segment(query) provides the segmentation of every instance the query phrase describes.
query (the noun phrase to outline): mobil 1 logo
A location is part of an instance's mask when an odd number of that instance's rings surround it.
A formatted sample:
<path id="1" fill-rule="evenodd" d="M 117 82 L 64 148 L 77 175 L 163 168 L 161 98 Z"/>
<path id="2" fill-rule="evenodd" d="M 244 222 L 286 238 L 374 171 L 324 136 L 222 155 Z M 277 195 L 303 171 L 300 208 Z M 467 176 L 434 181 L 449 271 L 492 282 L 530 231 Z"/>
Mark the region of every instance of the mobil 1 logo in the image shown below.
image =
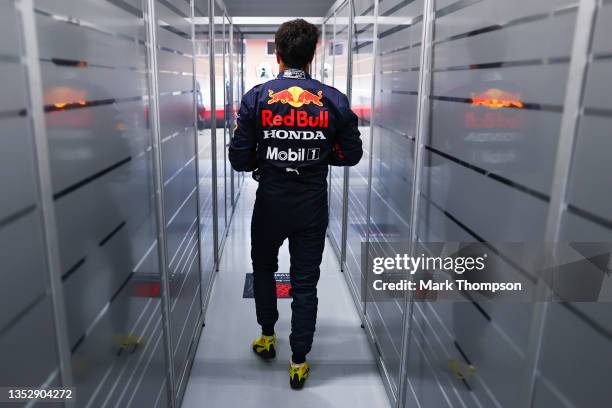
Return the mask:
<path id="1" fill-rule="evenodd" d="M 290 148 L 286 150 L 275 147 L 268 146 L 266 153 L 266 159 L 280 161 L 290 162 L 313 161 L 318 160 L 320 156 L 320 148 L 298 148 L 296 149 Z"/>

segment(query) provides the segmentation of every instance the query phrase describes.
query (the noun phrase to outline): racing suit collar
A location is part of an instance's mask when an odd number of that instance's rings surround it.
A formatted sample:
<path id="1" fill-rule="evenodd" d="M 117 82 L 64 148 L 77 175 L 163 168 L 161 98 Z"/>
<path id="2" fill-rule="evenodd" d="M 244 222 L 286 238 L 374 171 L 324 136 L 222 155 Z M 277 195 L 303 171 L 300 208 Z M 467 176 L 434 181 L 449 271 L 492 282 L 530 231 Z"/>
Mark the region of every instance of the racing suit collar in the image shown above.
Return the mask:
<path id="1" fill-rule="evenodd" d="M 286 68 L 286 69 L 278 74 L 278 78 L 297 79 L 311 79 L 310 75 L 308 74 L 304 71 L 300 69 L 288 68 Z"/>

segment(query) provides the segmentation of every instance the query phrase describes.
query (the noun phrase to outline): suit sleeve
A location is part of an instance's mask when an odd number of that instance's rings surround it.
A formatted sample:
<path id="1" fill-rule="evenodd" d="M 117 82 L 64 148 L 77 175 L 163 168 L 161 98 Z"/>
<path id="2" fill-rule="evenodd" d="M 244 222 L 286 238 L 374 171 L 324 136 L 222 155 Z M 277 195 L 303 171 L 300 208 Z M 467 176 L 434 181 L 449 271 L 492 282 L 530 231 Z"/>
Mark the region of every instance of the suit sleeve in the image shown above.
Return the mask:
<path id="1" fill-rule="evenodd" d="M 229 159 L 234 170 L 248 172 L 257 169 L 257 145 L 255 110 L 256 100 L 252 90 L 243 96 L 237 120 L 236 126 L 229 148 Z"/>
<path id="2" fill-rule="evenodd" d="M 333 153 L 329 164 L 333 166 L 353 166 L 359 163 L 363 153 L 360 132 L 358 129 L 358 116 L 350 109 L 348 99 L 343 97 L 342 104 L 339 108 L 342 122 L 338 130 L 333 146 Z"/>

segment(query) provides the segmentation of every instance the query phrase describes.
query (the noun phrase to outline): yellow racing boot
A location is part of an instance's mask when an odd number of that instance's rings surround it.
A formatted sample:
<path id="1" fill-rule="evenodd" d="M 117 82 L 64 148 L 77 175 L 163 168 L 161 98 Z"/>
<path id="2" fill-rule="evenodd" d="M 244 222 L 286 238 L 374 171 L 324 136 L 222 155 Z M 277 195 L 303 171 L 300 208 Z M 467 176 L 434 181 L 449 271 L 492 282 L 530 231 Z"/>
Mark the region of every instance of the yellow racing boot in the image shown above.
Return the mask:
<path id="1" fill-rule="evenodd" d="M 298 390 L 303 388 L 305 382 L 309 375 L 309 365 L 306 361 L 301 364 L 296 364 L 291 361 L 290 368 L 290 385 L 292 389 Z"/>
<path id="2" fill-rule="evenodd" d="M 275 335 L 269 336 L 263 335 L 257 339 L 253 341 L 252 346 L 253 351 L 260 357 L 265 360 L 273 359 L 276 355 L 275 348 L 276 340 Z"/>

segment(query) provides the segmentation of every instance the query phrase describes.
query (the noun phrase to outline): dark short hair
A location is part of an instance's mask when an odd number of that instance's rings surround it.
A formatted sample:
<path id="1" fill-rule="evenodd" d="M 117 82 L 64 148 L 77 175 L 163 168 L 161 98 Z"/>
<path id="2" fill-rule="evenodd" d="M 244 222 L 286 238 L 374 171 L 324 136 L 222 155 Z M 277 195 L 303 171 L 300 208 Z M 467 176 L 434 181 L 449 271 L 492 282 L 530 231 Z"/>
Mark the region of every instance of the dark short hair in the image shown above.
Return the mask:
<path id="1" fill-rule="evenodd" d="M 276 51 L 285 65 L 289 68 L 303 68 L 313 60 L 320 32 L 318 27 L 302 19 L 296 19 L 283 23 L 277 30 L 275 36 L 275 43 Z"/>

